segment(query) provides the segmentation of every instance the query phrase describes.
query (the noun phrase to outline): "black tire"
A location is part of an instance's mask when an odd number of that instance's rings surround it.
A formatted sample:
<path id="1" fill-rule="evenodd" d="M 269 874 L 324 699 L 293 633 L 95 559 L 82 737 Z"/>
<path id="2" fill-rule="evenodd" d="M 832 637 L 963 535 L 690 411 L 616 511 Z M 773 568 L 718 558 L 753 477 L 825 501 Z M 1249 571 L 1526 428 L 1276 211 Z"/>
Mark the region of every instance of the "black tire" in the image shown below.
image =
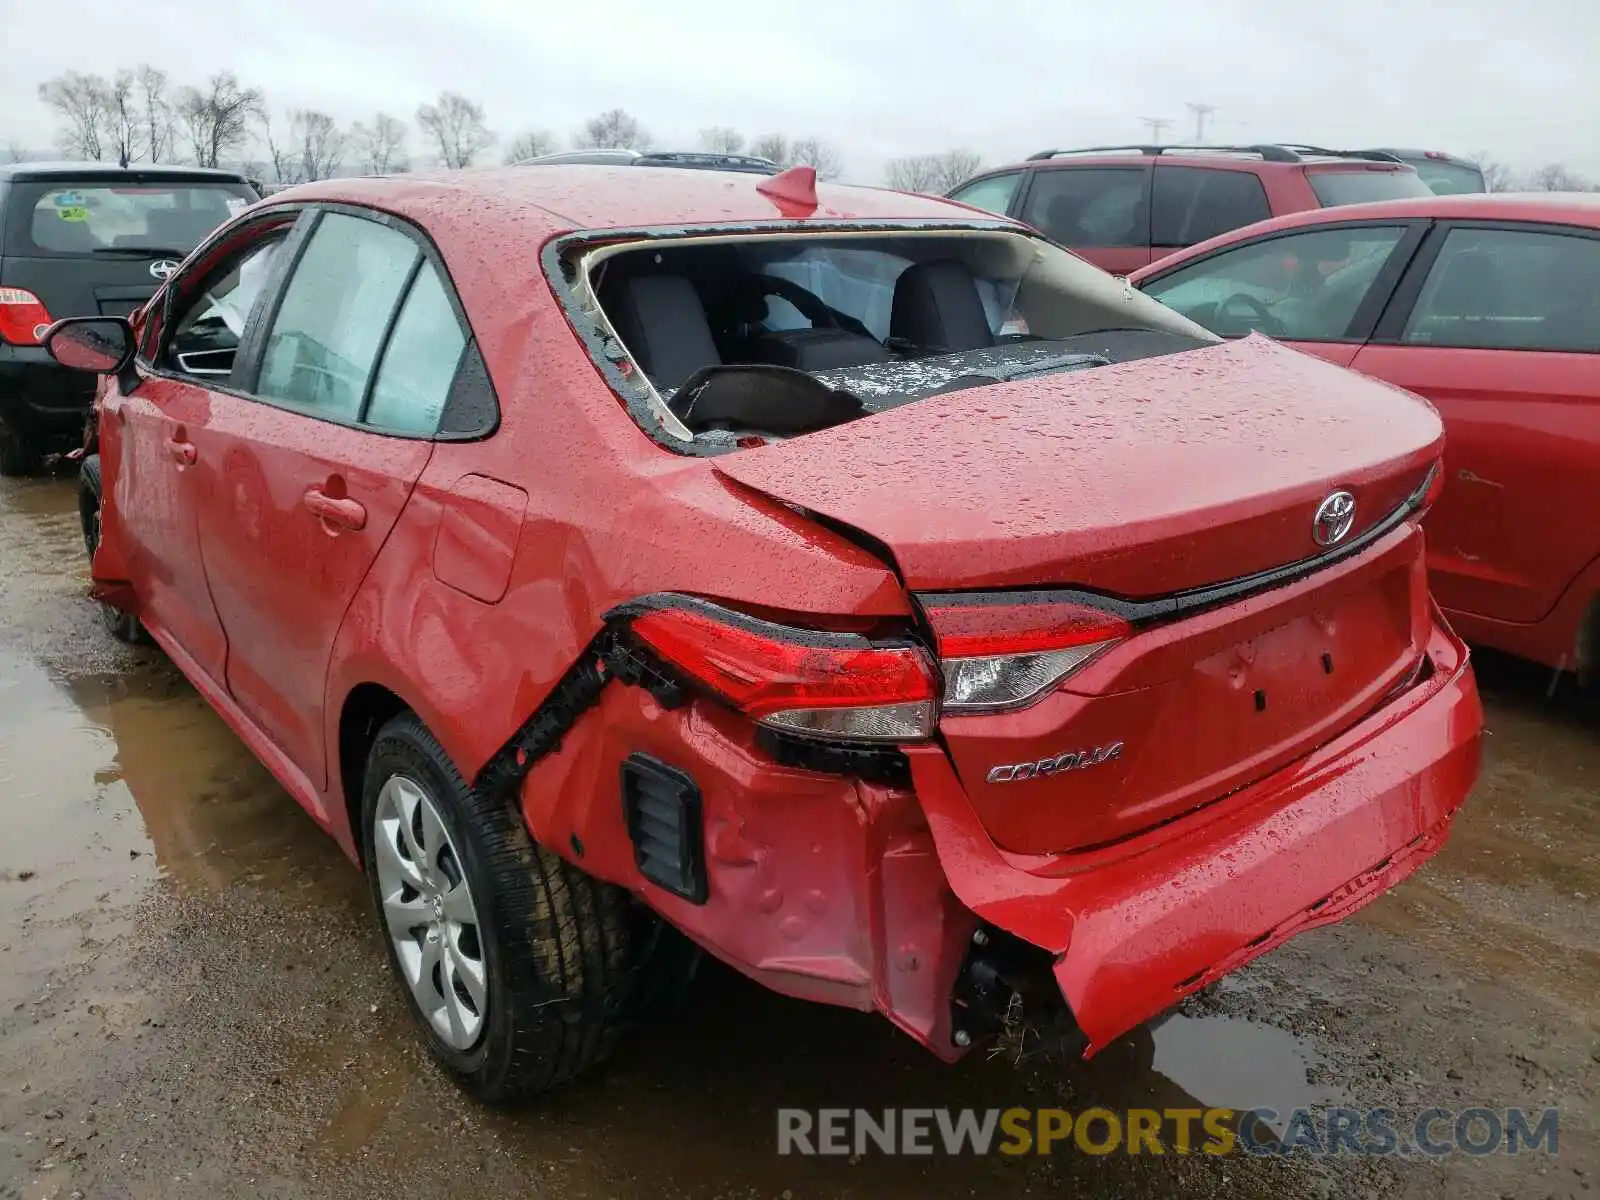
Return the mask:
<path id="1" fill-rule="evenodd" d="M 80 469 L 79 492 L 80 521 L 87 553 L 91 563 L 99 543 L 101 498 L 103 494 L 99 455 L 91 455 L 85 458 Z M 102 624 L 113 637 L 128 644 L 140 644 L 145 640 L 142 626 L 137 616 L 126 613 L 102 601 L 96 601 Z"/>
<path id="2" fill-rule="evenodd" d="M 368 757 L 363 793 L 361 841 L 374 907 L 394 976 L 434 1059 L 469 1093 L 486 1102 L 505 1102 L 558 1087 L 605 1057 L 619 1032 L 633 980 L 629 968 L 629 896 L 624 890 L 592 878 L 533 841 L 519 813 L 504 803 L 474 794 L 431 733 L 413 713 L 403 713 L 381 728 Z M 441 1038 L 423 1014 L 405 980 L 383 918 L 383 903 L 375 861 L 375 818 L 383 785 L 398 775 L 427 791 L 444 824 L 477 911 L 478 940 L 487 979 L 487 1008 L 477 1040 L 468 1050 L 457 1050 Z"/>
<path id="3" fill-rule="evenodd" d="M 41 446 L 3 421 L 0 421 L 0 476 L 12 477 L 32 475 L 41 470 L 44 454 Z"/>

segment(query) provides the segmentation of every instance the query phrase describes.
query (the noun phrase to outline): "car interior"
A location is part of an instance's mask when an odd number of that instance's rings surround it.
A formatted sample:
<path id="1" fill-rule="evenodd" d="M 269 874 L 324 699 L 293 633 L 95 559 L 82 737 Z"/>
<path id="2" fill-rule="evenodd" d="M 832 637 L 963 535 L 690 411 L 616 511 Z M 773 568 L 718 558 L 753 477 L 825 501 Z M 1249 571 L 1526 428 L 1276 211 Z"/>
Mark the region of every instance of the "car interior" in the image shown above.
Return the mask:
<path id="1" fill-rule="evenodd" d="M 654 392 L 691 433 L 709 428 L 795 435 L 884 407 L 859 394 L 849 406 L 828 395 L 840 390 L 840 372 L 863 367 L 898 404 L 926 393 L 915 381 L 949 391 L 949 372 L 925 369 L 936 360 L 988 350 L 984 371 L 959 375 L 968 387 L 1010 376 L 1005 362 L 1040 370 L 1138 358 L 1192 347 L 1210 340 L 1202 330 L 1056 247 L 1016 234 L 968 234 L 964 236 L 782 237 L 706 238 L 595 253 L 587 276 L 599 309 Z M 1107 332 L 1146 334 L 1103 346 Z M 1055 358 L 1036 353 L 1043 341 L 1057 343 Z M 724 378 L 732 367 L 745 374 L 736 384 Z M 715 379 L 715 399 L 701 393 Z"/>

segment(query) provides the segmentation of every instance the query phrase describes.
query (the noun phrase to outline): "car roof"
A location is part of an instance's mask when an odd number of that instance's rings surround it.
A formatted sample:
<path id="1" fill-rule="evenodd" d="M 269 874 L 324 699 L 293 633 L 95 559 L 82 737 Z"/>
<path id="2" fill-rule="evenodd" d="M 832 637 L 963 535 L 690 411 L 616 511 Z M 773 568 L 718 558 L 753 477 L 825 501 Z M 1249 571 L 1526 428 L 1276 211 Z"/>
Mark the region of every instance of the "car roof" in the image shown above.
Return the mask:
<path id="1" fill-rule="evenodd" d="M 940 198 L 864 186 L 817 184 L 817 209 L 805 210 L 757 191 L 769 177 L 752 174 L 667 168 L 553 164 L 534 171 L 522 166 L 326 180 L 290 188 L 269 198 L 271 204 L 317 201 L 344 202 L 378 208 L 413 220 L 431 230 L 447 226 L 465 233 L 482 226 L 487 215 L 545 235 L 593 229 L 770 224 L 845 221 L 1007 223 L 1004 218 Z"/>
<path id="2" fill-rule="evenodd" d="M 1167 256 L 1132 274 L 1137 280 L 1164 273 L 1180 264 L 1203 256 L 1221 247 L 1272 232 L 1359 221 L 1434 219 L 1439 220 L 1492 220 L 1561 224 L 1600 229 L 1600 193 L 1473 193 L 1429 196 L 1322 208 L 1297 212 L 1233 230 Z"/>
<path id="3" fill-rule="evenodd" d="M 214 180 L 222 182 L 248 183 L 246 177 L 238 173 L 224 170 L 175 165 L 132 164 L 126 168 L 114 163 L 91 161 L 42 161 L 38 162 L 19 162 L 0 165 L 0 180 L 19 181 L 43 181 L 61 178 L 125 179 L 130 181 L 179 180 Z"/>
<path id="4" fill-rule="evenodd" d="M 1045 150 L 1029 156 L 1025 163 L 1077 163 L 1107 159 L 1125 163 L 1129 161 L 1183 160 L 1187 163 L 1226 164 L 1243 162 L 1255 166 L 1295 167 L 1333 163 L 1364 163 L 1381 162 L 1397 164 L 1398 160 L 1392 152 L 1380 150 L 1341 150 L 1296 143 L 1256 143 L 1237 145 L 1133 144 Z"/>

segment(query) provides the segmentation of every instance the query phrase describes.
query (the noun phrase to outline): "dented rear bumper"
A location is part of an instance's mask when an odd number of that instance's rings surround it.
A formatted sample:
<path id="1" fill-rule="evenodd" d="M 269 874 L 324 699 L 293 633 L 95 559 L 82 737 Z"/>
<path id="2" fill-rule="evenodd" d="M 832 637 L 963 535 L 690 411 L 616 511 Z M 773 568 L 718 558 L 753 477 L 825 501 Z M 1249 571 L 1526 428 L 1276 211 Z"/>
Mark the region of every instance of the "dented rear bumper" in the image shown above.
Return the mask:
<path id="1" fill-rule="evenodd" d="M 1442 625 L 1435 627 L 1427 651 L 1433 669 L 1427 678 L 1306 758 L 1187 817 L 1106 849 L 1055 856 L 1023 856 L 1002 851 L 985 833 L 943 751 L 929 746 L 910 753 L 915 791 L 926 813 L 948 882 L 962 903 L 984 920 L 1054 955 L 1054 973 L 1092 1054 L 1117 1036 L 1170 1008 L 1187 995 L 1306 929 L 1353 913 L 1409 874 L 1442 845 L 1453 816 L 1475 782 L 1479 769 L 1482 711 L 1464 645 Z M 1068 801 L 1041 793 L 1040 803 Z"/>

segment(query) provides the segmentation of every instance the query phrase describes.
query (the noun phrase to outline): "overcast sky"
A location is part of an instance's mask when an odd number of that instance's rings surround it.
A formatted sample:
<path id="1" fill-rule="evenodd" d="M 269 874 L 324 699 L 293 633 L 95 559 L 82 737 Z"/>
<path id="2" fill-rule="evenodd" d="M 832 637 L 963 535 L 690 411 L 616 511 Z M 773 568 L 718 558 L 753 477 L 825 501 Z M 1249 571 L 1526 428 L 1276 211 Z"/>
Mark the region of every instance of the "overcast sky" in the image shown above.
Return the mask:
<path id="1" fill-rule="evenodd" d="M 103 73 L 147 59 L 184 83 L 224 67 L 265 92 L 273 110 L 316 106 L 350 121 L 382 109 L 412 121 L 417 105 L 450 88 L 480 100 L 503 143 L 525 128 L 545 128 L 566 139 L 595 111 L 620 105 L 637 115 L 661 147 L 693 147 L 698 129 L 713 125 L 823 137 L 841 148 L 847 177 L 876 183 L 887 157 L 966 146 L 997 163 L 1043 148 L 1145 138 L 1140 118 L 1170 118 L 1167 141 L 1193 134 L 1188 101 L 1215 105 L 1209 139 L 1302 141 L 1340 146 L 1395 145 L 1490 153 L 1520 169 L 1558 160 L 1600 181 L 1600 4 L 1593 0 L 1337 0 L 996 0 L 988 5 L 941 0 L 815 0 L 794 5 L 745 0 L 531 0 L 268 0 L 84 0 L 68 6 L 0 0 L 7 65 L 0 77 L 0 142 L 47 148 L 56 122 L 36 97 L 38 82 L 69 69 Z"/>

